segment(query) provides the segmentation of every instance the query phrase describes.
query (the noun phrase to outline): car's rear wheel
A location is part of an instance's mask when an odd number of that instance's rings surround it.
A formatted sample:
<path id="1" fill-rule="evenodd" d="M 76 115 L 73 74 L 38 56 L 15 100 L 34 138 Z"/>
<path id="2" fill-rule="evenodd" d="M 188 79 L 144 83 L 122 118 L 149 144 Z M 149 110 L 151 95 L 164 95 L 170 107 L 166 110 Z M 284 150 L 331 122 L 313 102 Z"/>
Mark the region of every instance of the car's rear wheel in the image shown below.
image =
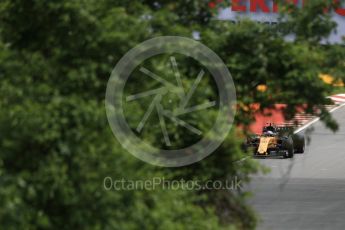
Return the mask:
<path id="1" fill-rule="evenodd" d="M 295 153 L 304 153 L 305 151 L 305 138 L 304 134 L 295 134 L 294 136 L 293 134 L 293 139 L 295 151 Z"/>
<path id="2" fill-rule="evenodd" d="M 301 148 L 299 148 L 298 153 L 304 153 L 305 151 L 305 139 L 303 139 L 303 142 Z"/>
<path id="3" fill-rule="evenodd" d="M 297 150 L 297 153 L 301 153 L 301 154 L 305 152 L 305 144 L 303 144 L 303 146 Z"/>

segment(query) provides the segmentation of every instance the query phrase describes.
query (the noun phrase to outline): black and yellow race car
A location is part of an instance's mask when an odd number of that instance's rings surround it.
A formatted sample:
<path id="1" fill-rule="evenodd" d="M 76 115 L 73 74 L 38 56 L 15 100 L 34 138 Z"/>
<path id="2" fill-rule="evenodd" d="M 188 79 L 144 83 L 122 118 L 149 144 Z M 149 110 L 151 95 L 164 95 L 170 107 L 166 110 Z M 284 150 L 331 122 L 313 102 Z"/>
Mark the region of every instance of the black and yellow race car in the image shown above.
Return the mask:
<path id="1" fill-rule="evenodd" d="M 254 156 L 258 157 L 277 156 L 288 158 L 293 158 L 295 153 L 304 153 L 305 149 L 305 139 L 304 135 L 300 134 L 294 134 L 292 127 L 278 127 L 272 124 L 270 124 L 264 127 L 261 135 L 257 135 L 247 138 L 246 149 L 253 152 Z"/>

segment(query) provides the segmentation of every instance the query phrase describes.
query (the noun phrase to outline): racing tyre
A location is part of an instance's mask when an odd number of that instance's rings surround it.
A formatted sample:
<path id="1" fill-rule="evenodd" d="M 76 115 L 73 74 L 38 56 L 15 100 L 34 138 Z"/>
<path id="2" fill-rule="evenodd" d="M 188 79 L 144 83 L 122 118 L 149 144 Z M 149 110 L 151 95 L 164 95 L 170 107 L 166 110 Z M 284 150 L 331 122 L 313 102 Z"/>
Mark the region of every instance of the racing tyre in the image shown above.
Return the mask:
<path id="1" fill-rule="evenodd" d="M 286 158 L 293 158 L 294 156 L 294 148 L 293 141 L 291 137 L 289 137 L 289 138 L 283 141 L 283 148 L 287 150 L 288 151 L 288 155 L 283 157 Z"/>
<path id="2" fill-rule="evenodd" d="M 305 143 L 302 147 L 297 150 L 297 153 L 299 153 L 303 154 L 305 151 Z"/>
<path id="3" fill-rule="evenodd" d="M 295 153 L 304 153 L 305 151 L 305 139 L 304 134 L 296 134 L 293 136 L 293 140 L 295 151 Z"/>

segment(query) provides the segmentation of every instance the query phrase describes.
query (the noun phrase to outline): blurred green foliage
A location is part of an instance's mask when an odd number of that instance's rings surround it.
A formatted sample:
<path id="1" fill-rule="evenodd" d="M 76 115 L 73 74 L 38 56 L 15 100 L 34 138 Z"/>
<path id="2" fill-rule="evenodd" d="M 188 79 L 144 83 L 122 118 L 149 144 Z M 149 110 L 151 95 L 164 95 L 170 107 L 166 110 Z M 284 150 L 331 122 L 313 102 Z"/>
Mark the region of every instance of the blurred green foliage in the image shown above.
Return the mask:
<path id="1" fill-rule="evenodd" d="M 256 224 L 256 217 L 245 201 L 249 194 L 242 191 L 209 190 L 203 191 L 174 191 L 158 189 L 154 190 L 108 191 L 103 188 L 103 179 L 108 176 L 118 179 L 143 180 L 155 177 L 170 179 L 231 181 L 236 176 L 245 182 L 249 181 L 249 175 L 260 170 L 260 166 L 251 159 L 238 163 L 233 163 L 248 155 L 241 150 L 242 139 L 237 137 L 240 131 L 234 128 L 225 141 L 210 157 L 191 166 L 173 169 L 154 167 L 138 160 L 126 152 L 115 139 L 107 123 L 104 105 L 104 94 L 111 70 L 119 59 L 130 49 L 144 40 L 161 35 L 175 35 L 189 37 L 197 30 L 200 34 L 200 41 L 215 51 L 224 61 L 229 68 L 236 84 L 239 106 L 237 125 L 249 125 L 254 115 L 246 107 L 252 103 L 260 102 L 263 108 L 272 106 L 277 101 L 288 104 L 287 116 L 292 116 L 296 105 L 307 104 L 310 112 L 328 102 L 325 98 L 332 90 L 317 77 L 320 72 L 334 72 L 335 76 L 344 79 L 343 71 L 337 71 L 344 67 L 343 58 L 345 53 L 343 46 L 325 46 L 318 43 L 334 25 L 327 17 L 316 17 L 321 11 L 311 10 L 296 14 L 284 33 L 262 25 L 247 21 L 237 25 L 214 20 L 207 1 L 170 1 L 139 0 L 135 1 L 103 0 L 52 1 L 40 0 L 3 0 L 0 4 L 0 216 L 0 229 L 212 229 L 254 229 Z M 187 133 L 177 132 L 177 144 L 188 145 L 191 141 Z M 329 127 L 336 129 L 336 125 L 326 111 L 322 110 L 323 119 Z M 296 42 L 287 42 L 283 39 L 286 33 L 298 33 Z M 150 139 L 157 141 L 159 129 L 144 134 Z M 257 84 L 268 84 L 267 92 L 256 91 Z M 137 106 L 129 114 L 143 113 L 145 108 Z M 194 77 L 185 79 L 185 85 L 190 85 Z M 141 89 L 142 85 L 133 83 L 132 88 Z M 211 97 L 216 94 L 216 90 L 207 92 Z M 155 68 L 166 68 L 161 62 Z M 204 120 L 209 122 L 209 116 L 204 115 Z"/>

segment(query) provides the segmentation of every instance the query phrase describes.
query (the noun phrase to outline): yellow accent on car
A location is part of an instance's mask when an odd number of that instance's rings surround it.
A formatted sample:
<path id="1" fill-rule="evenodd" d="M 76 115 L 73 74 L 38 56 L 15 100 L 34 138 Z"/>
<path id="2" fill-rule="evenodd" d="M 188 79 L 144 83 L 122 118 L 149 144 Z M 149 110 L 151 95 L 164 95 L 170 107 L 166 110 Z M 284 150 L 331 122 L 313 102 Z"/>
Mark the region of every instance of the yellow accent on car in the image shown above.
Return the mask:
<path id="1" fill-rule="evenodd" d="M 258 153 L 263 155 L 266 154 L 266 155 L 268 154 L 267 151 L 270 143 L 273 138 L 274 140 L 274 137 L 261 137 L 260 140 L 259 148 L 258 149 Z"/>

